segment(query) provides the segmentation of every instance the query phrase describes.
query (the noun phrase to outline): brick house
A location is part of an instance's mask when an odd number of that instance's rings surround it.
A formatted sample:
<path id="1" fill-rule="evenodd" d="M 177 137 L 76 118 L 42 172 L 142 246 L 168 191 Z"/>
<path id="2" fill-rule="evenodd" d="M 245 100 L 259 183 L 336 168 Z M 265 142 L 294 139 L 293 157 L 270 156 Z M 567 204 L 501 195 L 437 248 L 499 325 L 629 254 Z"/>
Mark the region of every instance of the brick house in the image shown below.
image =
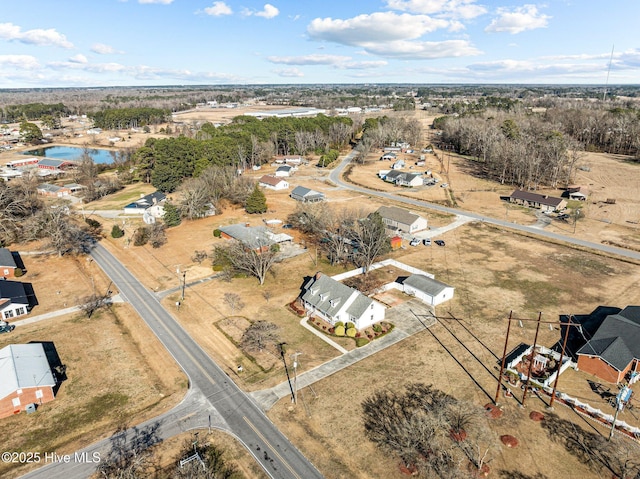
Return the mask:
<path id="1" fill-rule="evenodd" d="M 14 257 L 10 250 L 6 248 L 0 248 L 0 276 L 7 278 L 11 278 L 15 277 L 15 272 L 17 268 L 18 268 Z"/>
<path id="2" fill-rule="evenodd" d="M 0 418 L 8 417 L 25 410 L 27 406 L 31 404 L 40 405 L 53 400 L 55 396 L 55 389 L 57 382 L 51 368 L 42 343 L 30 343 L 28 344 L 13 344 L 0 349 Z"/>
<path id="3" fill-rule="evenodd" d="M 638 371 L 640 359 L 640 306 L 629 306 L 614 314 L 607 315 L 597 328 L 591 337 L 577 352 L 577 365 L 578 369 L 611 383 L 619 383 L 623 381 L 628 373 Z"/>

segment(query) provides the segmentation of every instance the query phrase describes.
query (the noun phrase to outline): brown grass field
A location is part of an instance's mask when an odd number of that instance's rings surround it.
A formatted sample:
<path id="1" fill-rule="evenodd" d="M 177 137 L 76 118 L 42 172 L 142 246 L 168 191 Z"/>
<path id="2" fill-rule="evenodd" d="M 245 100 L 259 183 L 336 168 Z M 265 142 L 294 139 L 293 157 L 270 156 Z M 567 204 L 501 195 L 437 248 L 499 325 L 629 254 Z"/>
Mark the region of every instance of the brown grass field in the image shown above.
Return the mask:
<path id="1" fill-rule="evenodd" d="M 437 308 L 437 315 L 443 318 L 437 325 L 302 391 L 301 402 L 294 407 L 284 398 L 268 414 L 327 478 L 400 478 L 397 459 L 381 453 L 365 438 L 359 404 L 379 388 L 400 389 L 410 380 L 428 383 L 452 395 L 482 405 L 492 401 L 496 389 L 497 359 L 502 353 L 509 310 L 518 317 L 535 318 L 540 310 L 546 320 L 557 320 L 560 314 L 585 314 L 602 305 L 622 307 L 640 303 L 640 266 L 632 262 L 547 242 L 482 223 L 470 223 L 442 235 L 447 247 L 413 247 L 392 252 L 391 257 L 436 274 L 436 278 L 456 287 L 455 299 Z M 197 284 L 189 284 L 214 274 L 207 260 L 199 265 L 190 260 L 195 250 L 209 251 L 225 240 L 214 238 L 211 232 L 220 225 L 242 222 L 258 225 L 265 219 L 284 219 L 296 207 L 286 192 L 267 192 L 269 211 L 263 215 L 250 215 L 228 205 L 219 216 L 184 223 L 167 231 L 168 244 L 160 248 L 125 246 L 139 220 L 125 219 L 126 237 L 102 240 L 151 291 L 173 290 L 162 301 L 184 326 L 244 390 L 251 391 L 270 387 L 286 380 L 284 369 L 275 357 L 249 358 L 236 346 L 241 326 L 262 318 L 277 324 L 290 352 L 299 351 L 299 373 L 340 354 L 300 326 L 298 317 L 285 307 L 297 296 L 304 277 L 319 270 L 331 275 L 344 270 L 328 264 L 310 243 L 304 253 L 277 265 L 262 287 L 252 278 L 233 278 L 229 284 L 217 278 Z M 75 367 L 67 373 L 82 385 L 70 381 L 62 385 L 59 397 L 38 415 L 13 417 L 3 422 L 13 447 L 25 447 L 18 437 L 18 430 L 41 431 L 50 408 L 62 408 L 57 420 L 64 422 L 79 399 L 88 411 L 95 396 L 116 394 L 119 410 L 139 422 L 166 409 L 184 392 L 185 380 L 128 306 L 116 306 L 114 315 L 105 312 L 90 321 L 77 317 L 59 318 L 16 330 L 13 334 L 0 336 L 0 345 L 42 338 L 55 341 L 63 361 Z M 638 227 L 640 194 L 636 166 L 612 155 L 588 154 L 583 161 L 590 171 L 579 171 L 576 182 L 590 190 L 585 219 L 577 223 L 575 236 L 596 242 L 609 242 L 633 248 L 640 247 Z M 545 412 L 543 400 L 531 396 L 524 411 L 503 397 L 505 416 L 490 423 L 497 434 L 512 434 L 520 440 L 519 448 L 495 447 L 491 453 L 491 477 L 515 477 L 543 479 L 566 478 L 594 479 L 600 476 L 568 453 L 528 416 L 531 409 Z M 478 177 L 468 160 L 436 151 L 437 155 L 427 155 L 427 167 L 451 188 L 430 187 L 409 191 L 385 185 L 375 174 L 389 165 L 376 159 L 353 169 L 350 178 L 354 182 L 444 204 L 454 201 L 460 208 L 524 224 L 537 222 L 531 211 L 506 205 L 498 198 L 514 189 Z M 90 292 L 92 274 L 97 288 L 106 288 L 108 282 L 90 262 L 51 258 L 40 268 L 25 255 L 28 272 L 24 281 L 42 279 L 40 312 L 59 309 L 72 298 Z M 327 193 L 329 207 L 361 207 L 371 212 L 383 203 L 372 197 L 336 188 L 326 181 L 327 172 L 310 164 L 289 180 Z M 69 425 L 69 432 L 58 440 L 37 432 L 33 445 L 53 447 L 52 440 L 60 441 L 59 450 L 85 445 L 118 425 L 117 417 L 109 423 L 97 412 L 95 421 Z M 571 370 L 560 378 L 559 389 L 605 410 L 607 406 L 589 389 L 586 375 Z M 122 208 L 129 200 L 151 190 L 145 185 L 133 185 L 113 197 L 85 206 L 85 211 Z M 528 323 L 513 329 L 509 349 L 533 339 L 533 327 Z M 557 406 L 556 413 L 586 429 L 594 427 L 568 408 Z M 118 378 L 101 366 L 112 356 L 130 372 Z M 60 295 L 52 266 L 61 261 L 57 270 L 73 276 Z M 246 306 L 233 312 L 223 299 L 226 292 L 239 294 Z M 559 340 L 560 331 L 543 328 L 538 343 L 549 346 Z M 424 210 L 432 227 L 448 224 L 451 218 Z M 135 373 L 148 375 L 139 394 L 127 383 Z M 548 229 L 573 236 L 573 224 L 553 222 Z M 175 307 L 185 270 L 187 287 L 179 312 Z M 257 477 L 250 457 L 240 461 L 248 477 Z M 622 411 L 620 418 L 630 423 L 640 424 L 631 411 Z M 108 233 L 113 223 L 124 219 L 99 219 Z M 305 240 L 296 231 L 284 230 L 301 242 Z M 616 205 L 603 205 L 605 198 L 616 198 Z M 255 177 L 273 171 L 267 165 Z M 74 375 L 82 367 L 93 374 Z M 244 373 L 237 375 L 237 365 L 243 365 Z M 549 190 L 549 194 L 559 196 L 560 190 Z"/>

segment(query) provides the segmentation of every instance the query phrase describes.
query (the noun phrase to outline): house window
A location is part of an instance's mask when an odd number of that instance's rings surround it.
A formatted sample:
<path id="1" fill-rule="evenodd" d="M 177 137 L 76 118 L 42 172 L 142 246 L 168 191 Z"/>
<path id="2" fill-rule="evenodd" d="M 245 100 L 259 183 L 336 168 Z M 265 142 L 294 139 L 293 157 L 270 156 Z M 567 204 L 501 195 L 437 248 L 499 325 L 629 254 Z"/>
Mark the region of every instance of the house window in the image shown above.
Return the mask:
<path id="1" fill-rule="evenodd" d="M 20 398 L 13 398 L 12 400 L 12 404 L 14 408 L 17 407 L 19 407 L 21 403 L 20 402 Z"/>
<path id="2" fill-rule="evenodd" d="M 370 308 L 371 309 L 373 310 L 374 306 L 374 305 L 372 302 Z"/>
<path id="3" fill-rule="evenodd" d="M 14 314 L 13 310 L 8 310 L 4 312 L 5 319 L 11 318 L 15 315 Z"/>
<path id="4" fill-rule="evenodd" d="M 25 314 L 25 311 L 23 307 L 21 307 L 16 310 L 16 315 L 19 316 Z"/>

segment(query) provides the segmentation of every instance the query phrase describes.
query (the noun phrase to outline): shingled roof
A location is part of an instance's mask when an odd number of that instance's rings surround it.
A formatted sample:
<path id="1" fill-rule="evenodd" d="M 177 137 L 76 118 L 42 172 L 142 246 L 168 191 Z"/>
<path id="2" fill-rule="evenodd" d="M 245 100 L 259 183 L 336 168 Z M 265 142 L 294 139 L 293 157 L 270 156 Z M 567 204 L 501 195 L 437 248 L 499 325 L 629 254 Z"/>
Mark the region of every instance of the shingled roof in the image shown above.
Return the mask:
<path id="1" fill-rule="evenodd" d="M 536 203 L 542 205 L 556 207 L 560 205 L 563 200 L 562 198 L 547 196 L 549 195 L 543 195 L 527 191 L 519 190 L 515 190 L 510 196 L 511 199 L 525 201 L 532 203 Z"/>
<path id="2" fill-rule="evenodd" d="M 640 306 L 628 306 L 618 313 L 606 317 L 591 339 L 578 351 L 577 355 L 597 356 L 619 371 L 623 371 L 633 359 L 640 359 Z"/>

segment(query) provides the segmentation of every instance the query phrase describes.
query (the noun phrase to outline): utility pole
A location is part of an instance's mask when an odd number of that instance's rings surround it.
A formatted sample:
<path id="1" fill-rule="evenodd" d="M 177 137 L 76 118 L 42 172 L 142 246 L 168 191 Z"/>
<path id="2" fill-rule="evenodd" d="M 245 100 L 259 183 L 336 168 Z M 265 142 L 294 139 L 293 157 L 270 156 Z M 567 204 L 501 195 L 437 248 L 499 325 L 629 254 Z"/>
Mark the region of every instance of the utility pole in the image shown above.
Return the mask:
<path id="1" fill-rule="evenodd" d="M 498 378 L 498 384 L 494 401 L 494 405 L 498 405 L 498 400 L 502 384 L 502 376 L 505 368 L 506 356 L 507 350 L 513 311 L 510 311 L 508 322 L 508 326 L 506 334 L 500 371 Z"/>
<path id="2" fill-rule="evenodd" d="M 284 345 L 286 345 L 286 343 L 279 343 L 281 357 L 283 361 L 287 378 L 291 393 L 292 398 L 292 402 L 295 403 L 295 395 L 291 381 L 291 380 L 288 369 L 285 356 Z"/>
<path id="3" fill-rule="evenodd" d="M 185 297 L 186 279 L 186 269 L 183 273 L 182 282 L 182 290 L 181 299 L 183 302 Z"/>
<path id="4" fill-rule="evenodd" d="M 294 389 L 293 400 L 294 404 L 297 404 L 297 368 L 298 364 L 297 360 L 298 356 L 302 354 L 303 353 L 297 352 L 291 355 L 294 373 Z"/>

